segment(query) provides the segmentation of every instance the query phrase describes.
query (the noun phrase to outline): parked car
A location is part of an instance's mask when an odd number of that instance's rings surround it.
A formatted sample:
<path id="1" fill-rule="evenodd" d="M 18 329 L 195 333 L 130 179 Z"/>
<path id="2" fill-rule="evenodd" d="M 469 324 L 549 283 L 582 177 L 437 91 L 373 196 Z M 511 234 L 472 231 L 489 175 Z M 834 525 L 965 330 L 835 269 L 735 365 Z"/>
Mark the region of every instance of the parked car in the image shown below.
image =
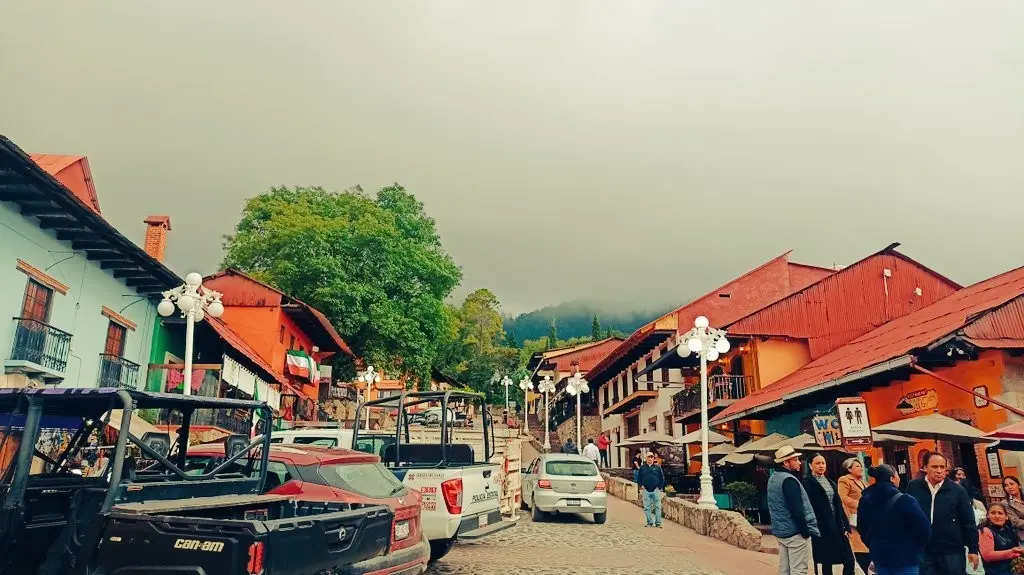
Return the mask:
<path id="1" fill-rule="evenodd" d="M 269 422 L 272 414 L 264 403 L 111 389 L 0 389 L 0 427 L 6 428 L 0 449 L 4 472 L 0 478 L 0 575 L 74 575 L 105 573 L 128 575 L 160 573 L 240 575 L 310 573 L 351 573 L 351 566 L 388 553 L 395 514 L 385 505 L 338 501 L 335 497 L 301 501 L 293 495 L 261 493 L 268 474 L 265 454 L 253 460 L 254 473 L 238 474 L 231 468 L 252 453 L 269 453 L 269 435 L 228 437 L 224 447 L 232 456 L 196 475 L 185 472 L 192 416 L 197 410 L 224 410 Z M 175 438 L 135 416 L 135 409 L 184 414 Z M 112 447 L 93 442 L 108 436 L 110 428 L 118 430 Z"/>
<path id="2" fill-rule="evenodd" d="M 312 427 L 304 427 L 281 431 L 275 431 L 271 439 L 271 444 L 296 445 L 306 445 L 324 447 L 337 447 L 350 448 L 353 444 L 353 430 L 339 427 L 335 425 Z M 377 431 L 362 431 L 355 450 L 380 456 L 386 447 L 396 441 L 393 433 L 388 434 Z"/>
<path id="3" fill-rule="evenodd" d="M 583 456 L 570 454 L 544 454 L 533 461 L 530 466 L 522 470 L 522 502 L 524 509 L 531 509 L 534 521 L 542 521 L 548 513 L 592 514 L 596 524 L 604 524 L 607 519 L 607 498 L 606 483 L 593 461 Z"/>
<path id="4" fill-rule="evenodd" d="M 429 544 L 422 531 L 420 494 L 407 488 L 382 464 L 377 456 L 347 449 L 293 444 L 270 446 L 267 481 L 264 488 L 264 493 L 293 496 L 300 501 L 333 501 L 374 505 L 387 505 L 394 514 L 389 553 L 352 565 L 344 573 L 359 573 L 416 575 L 425 571 L 430 554 Z M 189 448 L 187 465 L 189 473 L 201 473 L 224 462 L 224 443 L 212 443 Z M 238 461 L 236 471 L 246 474 L 248 461 Z"/>
<path id="5" fill-rule="evenodd" d="M 473 402 L 479 404 L 481 413 L 487 413 L 484 395 L 462 391 L 428 392 L 406 392 L 398 396 L 375 400 L 361 404 L 357 411 L 353 447 L 359 450 L 368 438 L 380 433 L 360 430 L 359 422 L 369 408 L 384 408 L 397 411 L 400 429 L 390 432 L 391 443 L 383 449 L 381 460 L 406 485 L 423 496 L 423 530 L 430 542 L 432 563 L 448 553 L 458 540 L 478 539 L 513 526 L 513 522 L 504 520 L 500 511 L 501 487 L 499 481 L 500 465 L 491 462 L 494 451 L 493 431 L 488 420 L 479 431 L 482 440 L 478 445 L 484 449 L 475 449 L 470 443 L 456 443 L 452 405 Z M 414 442 L 409 429 L 410 409 L 433 404 L 440 406 L 423 411 L 443 415 L 447 409 L 449 417 L 438 417 L 441 431 L 429 434 L 431 440 Z"/>

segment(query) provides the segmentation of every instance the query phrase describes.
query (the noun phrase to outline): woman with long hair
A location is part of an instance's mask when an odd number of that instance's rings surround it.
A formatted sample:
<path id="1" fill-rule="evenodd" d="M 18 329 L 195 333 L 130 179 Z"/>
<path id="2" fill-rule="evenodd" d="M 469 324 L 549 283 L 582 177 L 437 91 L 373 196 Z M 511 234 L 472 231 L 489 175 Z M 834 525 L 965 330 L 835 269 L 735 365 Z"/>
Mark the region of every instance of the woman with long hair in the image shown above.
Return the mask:
<path id="1" fill-rule="evenodd" d="M 837 485 L 825 476 L 827 465 L 823 455 L 817 454 L 810 462 L 811 475 L 804 478 L 803 483 L 817 522 L 820 536 L 812 538 L 812 551 L 814 563 L 822 568 L 821 572 L 827 575 L 832 575 L 833 565 L 843 565 L 843 575 L 854 575 L 854 557 L 849 540 L 850 526 L 839 495 Z"/>
<path id="2" fill-rule="evenodd" d="M 980 528 L 979 538 L 980 552 L 986 575 L 1013 575 L 1012 563 L 1014 559 L 1024 555 L 1024 549 L 1021 545 L 1017 531 L 1008 520 L 1007 508 L 1004 504 L 996 502 L 989 505 L 987 517 Z"/>
<path id="3" fill-rule="evenodd" d="M 843 462 L 842 467 L 846 473 L 838 481 L 838 493 L 851 528 L 849 541 L 856 560 L 864 573 L 868 573 L 870 561 L 867 547 L 863 542 L 857 529 L 857 510 L 863 491 L 867 486 L 863 480 L 863 466 L 857 458 L 849 458 Z"/>
<path id="4" fill-rule="evenodd" d="M 1002 481 L 1002 486 L 1007 498 L 1005 508 L 1009 521 L 1018 532 L 1018 537 L 1024 540 L 1024 494 L 1022 490 L 1021 482 L 1015 477 L 1011 476 L 1005 476 Z"/>

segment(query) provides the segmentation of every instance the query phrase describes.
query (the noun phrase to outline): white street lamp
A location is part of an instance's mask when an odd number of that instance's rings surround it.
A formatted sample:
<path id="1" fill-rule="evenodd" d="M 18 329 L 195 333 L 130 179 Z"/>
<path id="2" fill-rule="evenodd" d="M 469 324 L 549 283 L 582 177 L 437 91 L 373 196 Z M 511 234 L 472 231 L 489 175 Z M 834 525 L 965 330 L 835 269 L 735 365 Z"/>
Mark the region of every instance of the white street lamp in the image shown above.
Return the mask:
<path id="1" fill-rule="evenodd" d="M 549 394 L 555 391 L 555 385 L 549 376 L 545 376 L 543 380 L 539 383 L 538 390 L 539 391 L 544 394 L 545 414 L 545 423 L 544 446 L 545 451 L 550 452 L 551 447 L 550 440 L 550 433 L 549 428 L 550 422 L 549 399 Z"/>
<path id="2" fill-rule="evenodd" d="M 224 307 L 221 301 L 222 294 L 202 287 L 202 276 L 195 271 L 187 275 L 182 286 L 163 292 L 163 300 L 158 304 L 157 311 L 162 317 L 170 317 L 178 308 L 186 322 L 183 395 L 191 395 L 192 366 L 193 354 L 194 323 L 202 321 L 207 313 L 214 318 L 219 318 L 224 312 Z"/>
<path id="3" fill-rule="evenodd" d="M 501 383 L 504 387 L 505 391 L 505 404 L 506 424 L 508 421 L 508 416 L 510 415 L 509 390 L 510 386 L 514 385 L 513 380 L 507 375 L 502 378 Z"/>
<path id="4" fill-rule="evenodd" d="M 523 430 L 527 435 L 529 432 L 528 426 L 529 408 L 529 399 L 528 395 L 533 389 L 533 384 L 529 377 L 524 377 L 519 383 L 519 387 L 523 391 L 524 401 L 524 417 Z"/>
<path id="5" fill-rule="evenodd" d="M 581 399 L 582 395 L 589 392 L 589 386 L 587 381 L 577 371 L 568 381 L 566 391 L 571 395 L 576 397 L 576 442 L 578 450 L 582 446 L 581 427 Z"/>
<path id="6" fill-rule="evenodd" d="M 373 366 L 369 365 L 363 373 L 359 376 L 359 380 L 366 384 L 366 401 L 370 401 L 371 397 L 370 393 L 373 384 L 381 382 L 381 377 L 379 373 L 375 371 Z M 367 408 L 366 413 L 365 430 L 370 430 L 370 409 Z"/>
<path id="7" fill-rule="evenodd" d="M 685 357 L 692 353 L 698 354 L 700 358 L 701 404 L 701 421 L 702 467 L 700 481 L 700 496 L 698 500 L 698 505 L 706 508 L 718 508 L 713 493 L 713 484 L 708 455 L 708 395 L 707 362 L 717 360 L 720 354 L 728 353 L 730 346 L 725 331 L 709 327 L 709 320 L 703 316 L 698 316 L 695 321 L 695 327 L 683 336 L 686 343 L 685 347 L 679 344 L 677 352 L 680 356 Z"/>

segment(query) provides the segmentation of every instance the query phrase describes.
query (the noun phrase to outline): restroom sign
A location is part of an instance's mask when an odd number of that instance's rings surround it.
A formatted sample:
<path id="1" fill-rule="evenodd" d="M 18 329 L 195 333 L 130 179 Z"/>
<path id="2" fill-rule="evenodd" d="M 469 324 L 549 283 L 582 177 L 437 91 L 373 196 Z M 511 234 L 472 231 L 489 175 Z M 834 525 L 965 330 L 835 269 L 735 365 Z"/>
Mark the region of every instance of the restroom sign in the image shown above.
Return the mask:
<path id="1" fill-rule="evenodd" d="M 838 419 L 844 447 L 849 451 L 861 451 L 871 447 L 872 443 L 871 427 L 866 402 L 861 398 L 841 398 L 836 400 L 836 415 Z"/>
<path id="2" fill-rule="evenodd" d="M 815 441 L 818 446 L 824 448 L 840 448 L 843 444 L 843 440 L 838 417 L 834 415 L 819 415 L 812 418 Z"/>

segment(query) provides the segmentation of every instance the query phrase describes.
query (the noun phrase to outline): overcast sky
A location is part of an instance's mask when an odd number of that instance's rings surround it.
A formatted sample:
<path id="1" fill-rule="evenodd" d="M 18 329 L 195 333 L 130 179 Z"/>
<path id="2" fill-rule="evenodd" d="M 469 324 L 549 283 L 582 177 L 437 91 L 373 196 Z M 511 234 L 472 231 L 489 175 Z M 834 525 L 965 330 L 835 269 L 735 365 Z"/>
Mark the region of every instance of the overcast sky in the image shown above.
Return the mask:
<path id="1" fill-rule="evenodd" d="M 790 248 L 796 261 L 822 265 L 850 262 L 899 240 L 905 253 L 966 284 L 1023 264 L 1024 224 L 1024 3 L 1017 0 L 973 2 L 606 1 L 256 1 L 35 0 L 0 3 L 0 131 L 28 151 L 88 155 L 105 216 L 139 243 L 146 214 L 170 214 L 173 227 L 168 260 L 177 271 L 213 272 L 220 259 L 221 235 L 230 231 L 246 198 L 276 184 L 375 188 L 398 180 L 424 201 L 450 251 L 465 270 L 464 290 L 490 286 L 511 313 L 581 297 L 634 301 L 640 307 L 663 302 L 681 303 Z"/>

